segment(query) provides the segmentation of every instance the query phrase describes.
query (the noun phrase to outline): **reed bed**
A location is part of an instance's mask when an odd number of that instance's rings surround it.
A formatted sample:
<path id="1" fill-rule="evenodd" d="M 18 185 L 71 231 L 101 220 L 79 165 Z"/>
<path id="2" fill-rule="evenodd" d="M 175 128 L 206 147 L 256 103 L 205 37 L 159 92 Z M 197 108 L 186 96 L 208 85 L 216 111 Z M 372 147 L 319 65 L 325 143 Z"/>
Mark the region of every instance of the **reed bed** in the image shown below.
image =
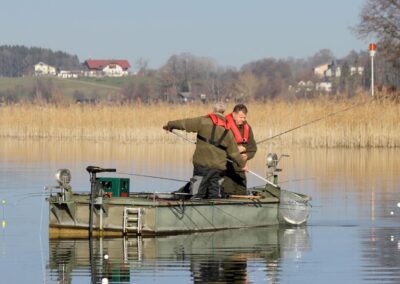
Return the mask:
<path id="1" fill-rule="evenodd" d="M 247 104 L 249 109 L 248 120 L 252 126 L 256 140 L 260 141 L 320 118 L 322 120 L 292 131 L 267 141 L 261 145 L 277 146 L 324 147 L 400 147 L 400 105 L 387 100 L 372 100 L 364 95 L 352 99 L 334 100 L 325 97 L 312 100 L 301 100 L 292 102 L 282 101 L 272 101 L 263 103 L 253 102 Z M 133 143 L 188 143 L 174 135 L 168 134 L 161 127 L 169 120 L 198 116 L 209 113 L 213 105 L 201 104 L 169 105 L 161 103 L 150 105 L 139 104 L 127 105 L 74 105 L 66 106 L 44 105 L 40 106 L 31 104 L 2 106 L 0 110 L 0 137 L 20 139 L 56 139 L 78 141 L 90 140 L 95 141 L 119 141 Z M 229 104 L 227 110 L 233 109 L 233 104 Z M 194 139 L 194 135 L 188 135 L 188 138 Z M 348 108 L 352 109 L 345 111 L 341 111 Z"/>

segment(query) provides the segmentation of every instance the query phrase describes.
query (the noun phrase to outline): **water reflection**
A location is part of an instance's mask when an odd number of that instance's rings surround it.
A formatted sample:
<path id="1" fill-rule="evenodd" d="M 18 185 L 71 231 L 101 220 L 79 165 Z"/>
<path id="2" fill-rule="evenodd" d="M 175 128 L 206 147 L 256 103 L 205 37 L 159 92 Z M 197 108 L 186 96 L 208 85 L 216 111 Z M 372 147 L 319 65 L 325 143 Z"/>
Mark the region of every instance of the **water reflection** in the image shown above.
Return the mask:
<path id="1" fill-rule="evenodd" d="M 65 240 L 57 239 L 49 240 L 49 255 L 48 268 L 50 280 L 60 283 L 72 283 L 73 278 L 81 277 L 91 279 L 91 283 L 101 283 L 105 277 L 109 283 L 130 283 L 144 279 L 162 280 L 164 276 L 182 281 L 197 283 L 217 282 L 222 283 L 247 283 L 253 279 L 255 271 L 248 267 L 248 262 L 257 263 L 258 271 L 261 266 L 265 278 L 272 283 L 278 282 L 282 261 L 286 259 L 297 261 L 301 259 L 303 252 L 310 248 L 308 232 L 306 227 L 287 228 L 273 227 L 264 228 L 242 229 L 151 238 L 137 238 L 131 239 L 121 238 L 82 240 L 83 239 Z"/>
<path id="2" fill-rule="evenodd" d="M 110 281 L 117 282 L 119 276 L 122 282 L 139 283 L 157 282 L 172 283 L 199 282 L 206 268 L 216 267 L 214 279 L 231 278 L 257 283 L 400 283 L 400 208 L 395 206 L 400 200 L 400 148 L 362 149 L 281 149 L 261 145 L 256 157 L 251 161 L 251 170 L 262 175 L 265 171 L 265 155 L 272 151 L 291 155 L 281 161 L 282 172 L 279 179 L 292 181 L 283 184 L 286 190 L 304 193 L 313 197 L 313 207 L 307 229 L 302 233 L 285 230 L 268 228 L 242 231 L 231 231 L 204 234 L 205 238 L 194 235 L 128 241 L 126 251 L 123 239 L 96 240 L 93 244 L 92 263 L 88 240 L 50 241 L 50 247 L 47 243 L 47 212 L 44 198 L 41 194 L 45 185 L 54 184 L 53 174 L 57 169 L 66 167 L 72 171 L 72 186 L 76 191 L 89 190 L 89 176 L 85 169 L 89 164 L 116 168 L 121 172 L 146 174 L 187 180 L 192 174 L 191 158 L 194 146 L 179 142 L 175 145 L 157 145 L 105 142 L 86 142 L 33 140 L 25 141 L 0 139 L 0 200 L 7 200 L 0 217 L 7 220 L 6 228 L 0 227 L 0 272 L 3 283 L 84 283 L 100 281 L 103 275 L 108 276 Z M 130 176 L 132 191 L 171 191 L 180 187 L 181 183 Z M 249 187 L 261 184 L 260 180 L 249 175 Z M 101 248 L 111 256 L 107 262 L 100 256 Z M 297 246 L 297 240 L 295 236 L 300 236 L 298 240 L 308 240 Z M 312 237 L 309 241 L 307 230 Z"/>
<path id="3" fill-rule="evenodd" d="M 396 227 L 374 227 L 362 231 L 362 257 L 364 261 L 363 270 L 364 280 L 371 282 L 375 282 L 379 277 L 381 280 L 385 279 L 385 283 L 400 283 L 400 228 Z"/>

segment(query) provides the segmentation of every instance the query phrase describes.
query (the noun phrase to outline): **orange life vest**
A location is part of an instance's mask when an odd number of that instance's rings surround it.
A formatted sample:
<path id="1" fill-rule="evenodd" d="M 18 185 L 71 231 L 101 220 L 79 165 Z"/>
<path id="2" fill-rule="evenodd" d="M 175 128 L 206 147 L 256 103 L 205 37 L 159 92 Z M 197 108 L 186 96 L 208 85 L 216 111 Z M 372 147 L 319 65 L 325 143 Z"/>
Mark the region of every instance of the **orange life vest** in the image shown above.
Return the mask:
<path id="1" fill-rule="evenodd" d="M 226 129 L 227 129 L 231 128 L 229 126 L 228 121 L 226 121 L 217 115 L 213 113 L 211 113 L 207 115 L 212 119 L 214 125 L 218 126 L 222 126 Z"/>
<path id="2" fill-rule="evenodd" d="M 234 135 L 235 139 L 238 144 L 246 144 L 248 143 L 249 135 L 250 126 L 246 123 L 243 124 L 244 133 L 243 134 L 243 138 L 233 118 L 232 113 L 231 113 L 226 116 L 226 117 L 228 124 Z"/>
<path id="3" fill-rule="evenodd" d="M 211 119 L 213 123 L 213 127 L 211 133 L 211 137 L 209 138 L 204 137 L 198 134 L 197 138 L 205 142 L 213 145 L 225 151 L 226 151 L 227 148 L 221 144 L 224 139 L 228 133 L 229 131 L 229 126 L 226 120 L 213 113 L 208 114 L 208 115 Z M 221 136 L 217 141 L 215 135 L 216 128 L 217 126 L 221 126 L 225 128 L 225 129 Z"/>

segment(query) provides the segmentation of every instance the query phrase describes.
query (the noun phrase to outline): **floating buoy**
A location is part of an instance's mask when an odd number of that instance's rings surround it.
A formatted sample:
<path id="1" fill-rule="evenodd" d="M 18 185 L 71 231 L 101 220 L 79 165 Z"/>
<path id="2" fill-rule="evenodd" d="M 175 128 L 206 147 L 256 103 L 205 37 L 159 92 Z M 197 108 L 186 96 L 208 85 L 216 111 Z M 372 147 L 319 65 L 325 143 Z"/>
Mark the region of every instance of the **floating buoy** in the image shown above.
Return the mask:
<path id="1" fill-rule="evenodd" d="M 103 278 L 102 280 L 102 284 L 108 284 L 109 283 L 108 278 Z"/>
<path id="2" fill-rule="evenodd" d="M 106 254 L 102 257 L 105 257 L 103 258 L 107 260 L 109 258 L 108 254 Z"/>

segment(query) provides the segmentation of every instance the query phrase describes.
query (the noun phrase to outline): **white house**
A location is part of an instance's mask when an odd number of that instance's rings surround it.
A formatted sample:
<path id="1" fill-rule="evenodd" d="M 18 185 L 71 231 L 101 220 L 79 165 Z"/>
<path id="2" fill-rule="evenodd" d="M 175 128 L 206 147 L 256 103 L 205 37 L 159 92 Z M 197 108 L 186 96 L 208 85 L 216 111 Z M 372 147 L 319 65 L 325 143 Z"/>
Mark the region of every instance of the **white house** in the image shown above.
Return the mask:
<path id="1" fill-rule="evenodd" d="M 326 63 L 319 65 L 313 68 L 314 74 L 315 75 L 320 78 L 323 78 L 324 77 L 326 72 L 328 69 L 330 64 L 329 63 Z"/>
<path id="2" fill-rule="evenodd" d="M 364 71 L 364 67 L 360 66 L 356 67 L 352 66 L 351 68 L 350 66 L 350 74 L 353 75 L 357 75 L 355 74 L 362 75 Z"/>
<path id="3" fill-rule="evenodd" d="M 62 79 L 69 78 L 78 78 L 79 76 L 79 72 L 76 71 L 62 70 L 56 75 L 60 78 L 64 78 Z"/>
<path id="4" fill-rule="evenodd" d="M 320 78 L 324 78 L 339 77 L 341 76 L 341 69 L 337 61 L 335 60 L 334 60 L 330 63 L 326 63 L 319 65 L 314 68 L 313 67 L 314 75 L 315 75 Z"/>
<path id="5" fill-rule="evenodd" d="M 332 83 L 330 82 L 317 82 L 315 86 L 315 90 L 318 91 L 331 92 L 332 90 Z"/>
<path id="6" fill-rule="evenodd" d="M 40 62 L 36 64 L 35 63 L 34 68 L 35 74 L 36 76 L 49 75 L 56 75 L 56 68 L 45 63 L 41 62 Z"/>
<path id="7" fill-rule="evenodd" d="M 85 72 L 85 76 L 92 77 L 100 77 L 104 76 L 113 77 L 120 77 L 129 75 L 129 71 L 128 71 L 131 66 L 127 60 L 91 60 L 85 60 L 84 64 L 87 68 L 87 71 Z"/>

